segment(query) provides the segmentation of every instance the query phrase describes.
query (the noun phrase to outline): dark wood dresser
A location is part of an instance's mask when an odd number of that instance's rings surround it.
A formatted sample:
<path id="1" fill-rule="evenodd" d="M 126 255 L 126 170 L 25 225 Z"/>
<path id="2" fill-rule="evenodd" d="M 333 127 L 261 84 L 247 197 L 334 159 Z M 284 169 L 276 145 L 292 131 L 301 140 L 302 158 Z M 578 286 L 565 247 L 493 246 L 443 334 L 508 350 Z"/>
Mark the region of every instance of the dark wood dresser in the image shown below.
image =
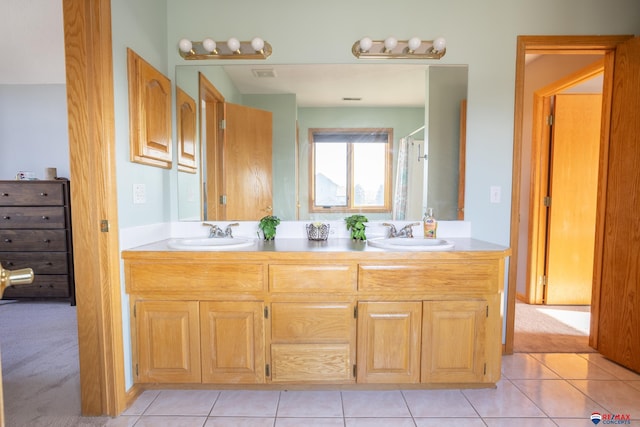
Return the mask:
<path id="1" fill-rule="evenodd" d="M 35 275 L 33 283 L 29 285 L 11 286 L 5 290 L 3 299 L 58 299 L 67 300 L 75 306 L 75 292 L 71 227 L 69 180 L 57 180 L 13 181 L 0 181 L 0 261 L 6 269 L 32 268 Z"/>

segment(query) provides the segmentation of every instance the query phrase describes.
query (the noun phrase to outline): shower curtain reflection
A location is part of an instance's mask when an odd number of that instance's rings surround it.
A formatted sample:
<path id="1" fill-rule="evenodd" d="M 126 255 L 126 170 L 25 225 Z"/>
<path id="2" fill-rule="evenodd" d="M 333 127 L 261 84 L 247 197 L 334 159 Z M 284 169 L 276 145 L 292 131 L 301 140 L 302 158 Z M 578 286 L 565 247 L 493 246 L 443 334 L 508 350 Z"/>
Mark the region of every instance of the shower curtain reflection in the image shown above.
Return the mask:
<path id="1" fill-rule="evenodd" d="M 425 142 L 421 140 L 415 140 L 412 134 L 400 139 L 397 159 L 395 184 L 394 193 L 393 216 L 393 220 L 401 220 L 421 218 L 426 209 L 422 202 L 426 200 L 427 159 Z"/>

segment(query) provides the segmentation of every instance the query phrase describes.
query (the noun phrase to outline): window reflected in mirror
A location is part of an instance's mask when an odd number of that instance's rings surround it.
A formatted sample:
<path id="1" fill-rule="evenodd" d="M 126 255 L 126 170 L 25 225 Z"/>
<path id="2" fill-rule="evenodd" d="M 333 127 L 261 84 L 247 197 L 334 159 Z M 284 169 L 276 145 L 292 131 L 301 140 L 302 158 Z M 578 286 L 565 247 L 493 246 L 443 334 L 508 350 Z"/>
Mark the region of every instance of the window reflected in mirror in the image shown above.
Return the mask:
<path id="1" fill-rule="evenodd" d="M 309 135 L 312 178 L 309 194 L 312 194 L 310 212 L 390 212 L 389 192 L 391 172 L 392 134 L 392 129 L 310 129 Z"/>

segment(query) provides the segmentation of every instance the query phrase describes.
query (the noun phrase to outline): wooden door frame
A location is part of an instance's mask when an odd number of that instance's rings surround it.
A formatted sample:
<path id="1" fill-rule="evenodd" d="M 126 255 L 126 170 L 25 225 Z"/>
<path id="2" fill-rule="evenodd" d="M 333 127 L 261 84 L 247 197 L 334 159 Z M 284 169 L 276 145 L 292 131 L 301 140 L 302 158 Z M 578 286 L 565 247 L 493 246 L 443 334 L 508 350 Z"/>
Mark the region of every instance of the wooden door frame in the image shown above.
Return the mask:
<path id="1" fill-rule="evenodd" d="M 551 98 L 567 89 L 578 85 L 604 72 L 604 58 L 603 58 L 534 92 L 533 99 L 532 139 L 531 156 L 531 188 L 529 200 L 529 238 L 526 283 L 526 299 L 529 304 L 543 304 L 543 285 L 538 279 L 545 274 L 545 263 L 547 224 L 546 208 L 544 204 L 544 199 L 547 195 L 547 191 L 549 180 L 549 151 L 550 139 L 546 119 L 551 113 Z"/>
<path id="2" fill-rule="evenodd" d="M 219 197 L 224 191 L 224 175 L 222 174 L 223 166 L 222 146 L 223 130 L 220 124 L 224 117 L 224 110 L 225 98 L 202 73 L 198 73 L 199 83 L 199 111 L 201 120 L 200 127 L 201 155 L 205 165 L 205 180 L 207 184 L 202 192 L 203 198 L 206 202 L 206 220 L 212 221 L 225 219 L 225 206 L 218 202 Z M 206 113 L 203 115 L 203 106 Z"/>
<path id="3" fill-rule="evenodd" d="M 613 70 L 616 46 L 632 38 L 634 35 L 612 35 L 608 36 L 517 36 L 515 89 L 512 191 L 510 243 L 512 253 L 509 265 L 507 293 L 506 328 L 504 350 L 505 355 L 513 353 L 517 280 L 518 245 L 521 238 L 519 231 L 520 219 L 520 211 L 524 99 L 525 54 L 604 54 L 603 111 L 601 134 L 600 171 L 599 175 L 597 216 L 596 223 L 596 243 L 591 320 L 591 330 L 590 345 L 597 348 L 597 324 L 599 305 L 602 239 L 599 231 L 603 229 L 603 207 L 602 202 L 606 186 L 604 182 L 609 136 Z"/>
<path id="4" fill-rule="evenodd" d="M 82 415 L 117 415 L 125 409 L 128 399 L 125 386 L 121 290 L 120 283 L 120 262 L 115 167 L 115 135 L 111 25 L 111 0 L 63 0 L 67 98 L 68 118 L 74 258 L 77 310 L 81 405 Z"/>

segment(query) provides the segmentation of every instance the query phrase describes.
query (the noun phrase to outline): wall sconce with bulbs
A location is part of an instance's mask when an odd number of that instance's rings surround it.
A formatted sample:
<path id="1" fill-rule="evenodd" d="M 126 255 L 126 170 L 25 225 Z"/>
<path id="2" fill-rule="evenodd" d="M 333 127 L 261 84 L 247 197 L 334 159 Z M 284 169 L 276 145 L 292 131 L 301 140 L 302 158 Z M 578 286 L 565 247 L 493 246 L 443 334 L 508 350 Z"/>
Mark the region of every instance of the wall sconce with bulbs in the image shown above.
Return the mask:
<path id="1" fill-rule="evenodd" d="M 440 59 L 446 52 L 446 42 L 444 38 L 440 37 L 433 40 L 424 41 L 417 37 L 414 37 L 408 40 L 398 40 L 391 36 L 384 40 L 373 40 L 367 36 L 353 43 L 352 51 L 353 55 L 358 58 L 375 59 Z"/>
<path id="2" fill-rule="evenodd" d="M 207 38 L 200 42 L 193 42 L 185 38 L 181 39 L 178 44 L 178 49 L 181 56 L 187 60 L 218 59 L 266 59 L 272 54 L 272 48 L 270 44 L 259 37 L 255 37 L 250 41 L 241 41 L 236 38 L 231 38 L 224 42 L 217 42 L 210 38 Z"/>

